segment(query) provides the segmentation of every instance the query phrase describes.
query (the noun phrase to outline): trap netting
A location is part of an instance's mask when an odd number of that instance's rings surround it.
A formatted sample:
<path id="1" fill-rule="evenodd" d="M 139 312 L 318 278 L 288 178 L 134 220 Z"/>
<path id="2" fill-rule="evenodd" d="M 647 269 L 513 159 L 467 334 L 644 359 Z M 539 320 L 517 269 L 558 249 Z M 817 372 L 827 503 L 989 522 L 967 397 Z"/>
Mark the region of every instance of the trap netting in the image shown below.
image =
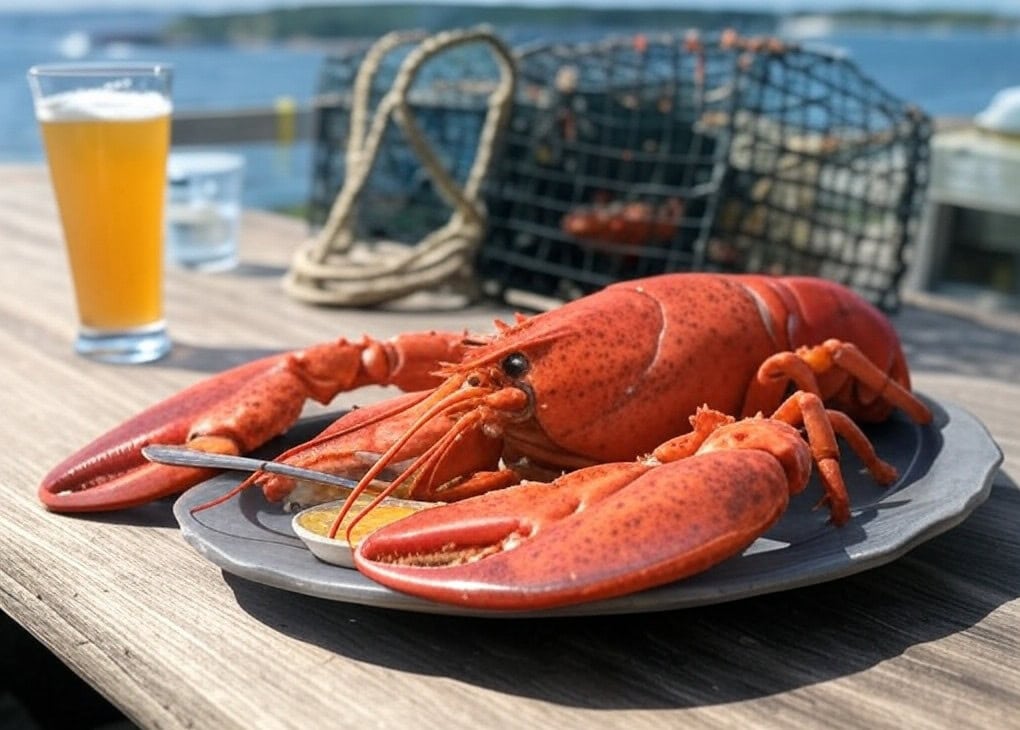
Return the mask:
<path id="1" fill-rule="evenodd" d="M 592 43 L 546 43 L 515 49 L 517 81 L 513 108 L 483 189 L 488 224 L 474 263 L 474 277 L 491 296 L 525 292 L 559 300 L 575 298 L 614 281 L 672 271 L 758 272 L 818 275 L 846 283 L 886 309 L 895 309 L 927 181 L 930 119 L 869 80 L 849 59 L 768 39 L 750 39 L 728 32 L 612 38 Z M 446 164 L 457 174 L 474 154 L 493 74 L 481 63 L 439 65 L 411 94 L 423 128 L 446 153 Z M 365 234 L 410 241 L 448 213 L 444 203 L 414 171 L 403 141 L 395 137 L 381 150 L 371 186 L 361 194 Z M 342 149 L 343 102 L 328 111 L 320 140 L 311 213 L 313 224 L 339 187 L 343 171 L 329 151 Z M 352 63 L 353 57 L 333 60 L 334 68 Z"/>
<path id="2" fill-rule="evenodd" d="M 418 292 L 444 289 L 456 294 L 459 301 L 474 299 L 477 287 L 472 263 L 487 226 L 482 187 L 515 97 L 515 61 L 509 48 L 486 28 L 440 32 L 427 37 L 416 31 L 388 33 L 363 52 L 346 101 L 342 184 L 319 231 L 298 247 L 283 283 L 288 294 L 311 303 L 356 306 L 384 305 Z M 483 83 L 448 74 L 466 62 L 476 74 L 487 65 L 496 75 Z M 329 129 L 325 116 L 319 130 Z M 435 217 L 437 210 L 445 215 L 445 221 Z"/>
<path id="3" fill-rule="evenodd" d="M 425 63 L 407 92 L 408 102 L 422 133 L 437 151 L 451 176 L 463 186 L 473 163 L 489 98 L 500 82 L 499 68 L 484 47 L 467 44 Z M 449 216 L 451 208 L 442 198 L 402 130 L 394 124 L 387 125 L 362 193 L 358 216 L 358 232 L 365 237 L 384 237 L 410 244 Z M 348 172 L 348 143 L 350 139 L 355 82 L 369 52 L 380 47 L 382 42 L 356 42 L 324 61 L 318 84 L 312 179 L 308 220 L 313 227 L 322 227 Z M 430 38 L 425 32 L 413 31 L 394 35 L 398 39 L 374 60 L 376 67 L 370 83 L 365 113 L 371 114 L 378 109 L 384 96 L 391 92 L 401 68 L 418 43 Z"/>

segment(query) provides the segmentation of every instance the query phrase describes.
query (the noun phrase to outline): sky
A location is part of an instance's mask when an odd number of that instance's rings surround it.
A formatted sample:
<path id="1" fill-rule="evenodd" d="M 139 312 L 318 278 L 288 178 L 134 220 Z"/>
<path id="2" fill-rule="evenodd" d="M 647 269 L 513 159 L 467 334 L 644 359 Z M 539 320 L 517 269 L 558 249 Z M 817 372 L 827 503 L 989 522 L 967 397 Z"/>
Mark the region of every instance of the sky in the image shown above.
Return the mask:
<path id="1" fill-rule="evenodd" d="M 821 11 L 852 7 L 865 7 L 893 10 L 925 10 L 942 9 L 975 11 L 987 9 L 1020 16 L 1020 0 L 635 0 L 514 0 L 512 4 L 555 5 L 587 5 L 595 7 L 614 7 L 626 3 L 636 7 L 646 6 L 687 7 L 695 8 L 775 10 L 784 12 L 799 11 Z M 259 10 L 268 8 L 339 4 L 346 0 L 0 0 L 0 10 L 73 10 L 92 9 L 191 11 L 213 12 L 239 10 Z M 504 4 L 495 0 L 444 0 L 448 2 L 466 2 L 495 5 Z M 411 2 L 432 3 L 436 0 L 407 0 Z"/>

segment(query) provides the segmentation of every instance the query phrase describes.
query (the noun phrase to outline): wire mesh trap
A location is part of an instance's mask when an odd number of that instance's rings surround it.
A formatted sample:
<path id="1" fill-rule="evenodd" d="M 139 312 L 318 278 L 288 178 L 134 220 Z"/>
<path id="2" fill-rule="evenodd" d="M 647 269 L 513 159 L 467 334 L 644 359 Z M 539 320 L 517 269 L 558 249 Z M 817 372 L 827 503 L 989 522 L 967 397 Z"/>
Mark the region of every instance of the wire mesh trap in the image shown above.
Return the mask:
<path id="1" fill-rule="evenodd" d="M 674 271 L 712 271 L 818 275 L 848 284 L 885 309 L 895 309 L 927 182 L 930 119 L 878 86 L 846 58 L 765 38 L 747 39 L 732 33 L 691 34 L 610 38 L 591 43 L 544 43 L 515 49 L 517 84 L 514 107 L 484 188 L 488 225 L 473 271 L 486 294 L 507 297 L 519 291 L 557 300 L 572 299 L 618 280 Z M 476 144 L 484 107 L 482 95 L 470 93 L 491 87 L 492 77 L 481 64 L 469 62 L 422 81 L 414 101 L 423 124 L 446 151 L 451 170 Z M 444 212 L 443 205 L 402 162 L 408 158 L 399 139 L 387 145 L 371 187 L 362 193 L 368 235 L 411 238 Z M 318 152 L 312 223 L 339 186 L 343 172 L 329 152 L 342 148 L 343 103 L 323 111 Z M 346 82 L 335 70 L 353 59 L 333 59 L 333 88 Z"/>
<path id="2" fill-rule="evenodd" d="M 297 249 L 283 286 L 290 295 L 312 303 L 354 306 L 389 304 L 420 292 L 445 289 L 469 301 L 477 293 L 472 261 L 484 235 L 486 218 L 481 189 L 514 99 L 516 68 L 510 49 L 486 28 L 442 32 L 423 37 L 419 32 L 396 32 L 385 35 L 365 51 L 354 78 L 347 117 L 343 183 L 319 232 Z M 446 85 L 444 69 L 455 67 L 450 58 L 462 57 L 466 48 L 475 69 L 479 50 L 487 52 L 490 65 L 496 69 L 495 83 Z M 465 139 L 457 130 L 463 126 L 448 121 L 461 116 L 457 110 L 460 94 L 483 99 L 482 115 L 470 114 L 462 121 L 475 141 L 469 148 L 459 142 Z M 384 95 L 377 96 L 379 75 L 390 59 L 403 56 Z M 390 215 L 366 230 L 373 220 L 363 215 L 363 209 Z M 409 221 L 415 240 L 408 246 L 400 221 Z M 438 106 L 446 124 L 436 129 L 435 114 L 427 113 Z M 368 206 L 361 205 L 367 186 L 376 193 Z M 429 98 L 422 100 L 416 90 L 424 79 Z M 432 221 L 435 212 L 446 208 L 446 219 Z M 457 143 L 444 133 L 452 130 Z M 399 194 L 410 186 L 411 196 Z"/>

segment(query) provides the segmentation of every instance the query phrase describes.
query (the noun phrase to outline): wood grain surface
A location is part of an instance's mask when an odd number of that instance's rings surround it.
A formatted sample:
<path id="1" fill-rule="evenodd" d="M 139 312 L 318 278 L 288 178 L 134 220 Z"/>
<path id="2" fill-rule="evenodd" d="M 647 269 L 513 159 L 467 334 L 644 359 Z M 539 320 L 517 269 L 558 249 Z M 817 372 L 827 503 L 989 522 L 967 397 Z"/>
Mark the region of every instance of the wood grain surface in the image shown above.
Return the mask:
<path id="1" fill-rule="evenodd" d="M 258 585 L 223 573 L 182 541 L 167 500 L 119 515 L 79 518 L 49 514 L 36 502 L 35 488 L 43 474 L 65 454 L 147 405 L 208 373 L 261 354 L 333 337 L 451 326 L 487 331 L 497 308 L 478 307 L 458 312 L 363 312 L 313 308 L 287 300 L 278 281 L 304 228 L 296 221 L 252 211 L 243 220 L 240 268 L 217 276 L 170 270 L 166 286 L 167 316 L 176 346 L 171 357 L 154 365 L 119 368 L 91 363 L 73 355 L 74 314 L 59 227 L 45 170 L 30 166 L 0 166 L 0 349 L 3 359 L 0 393 L 0 607 L 141 726 L 157 728 L 411 727 L 422 728 L 537 727 L 645 728 L 820 727 L 877 728 L 1020 727 L 1020 325 L 1016 317 L 928 299 L 907 306 L 897 318 L 921 392 L 962 405 L 982 419 L 1006 455 L 987 502 L 962 524 L 885 567 L 827 584 L 716 606 L 646 615 L 542 620 L 464 618 L 404 613 L 324 601 Z M 343 396 L 340 406 L 377 399 L 382 389 Z"/>

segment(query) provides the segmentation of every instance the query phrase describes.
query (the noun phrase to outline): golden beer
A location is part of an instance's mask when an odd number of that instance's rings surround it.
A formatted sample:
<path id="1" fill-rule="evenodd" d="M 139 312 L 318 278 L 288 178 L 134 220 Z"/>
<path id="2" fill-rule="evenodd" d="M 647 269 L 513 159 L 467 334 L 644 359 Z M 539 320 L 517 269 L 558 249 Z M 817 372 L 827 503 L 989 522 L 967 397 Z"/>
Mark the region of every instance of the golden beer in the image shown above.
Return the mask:
<path id="1" fill-rule="evenodd" d="M 74 350 L 87 357 L 111 363 L 141 363 L 160 358 L 172 348 L 163 317 L 162 292 L 164 209 L 170 128 L 172 70 L 163 64 L 140 63 L 98 64 L 42 64 L 29 69 L 28 76 L 62 222 L 80 322 Z"/>
<path id="2" fill-rule="evenodd" d="M 125 330 L 151 324 L 162 320 L 162 252 L 165 169 L 169 140 L 169 114 L 165 113 L 134 119 L 41 119 L 42 132 L 65 235 L 80 320 L 84 327 L 96 330 Z"/>

